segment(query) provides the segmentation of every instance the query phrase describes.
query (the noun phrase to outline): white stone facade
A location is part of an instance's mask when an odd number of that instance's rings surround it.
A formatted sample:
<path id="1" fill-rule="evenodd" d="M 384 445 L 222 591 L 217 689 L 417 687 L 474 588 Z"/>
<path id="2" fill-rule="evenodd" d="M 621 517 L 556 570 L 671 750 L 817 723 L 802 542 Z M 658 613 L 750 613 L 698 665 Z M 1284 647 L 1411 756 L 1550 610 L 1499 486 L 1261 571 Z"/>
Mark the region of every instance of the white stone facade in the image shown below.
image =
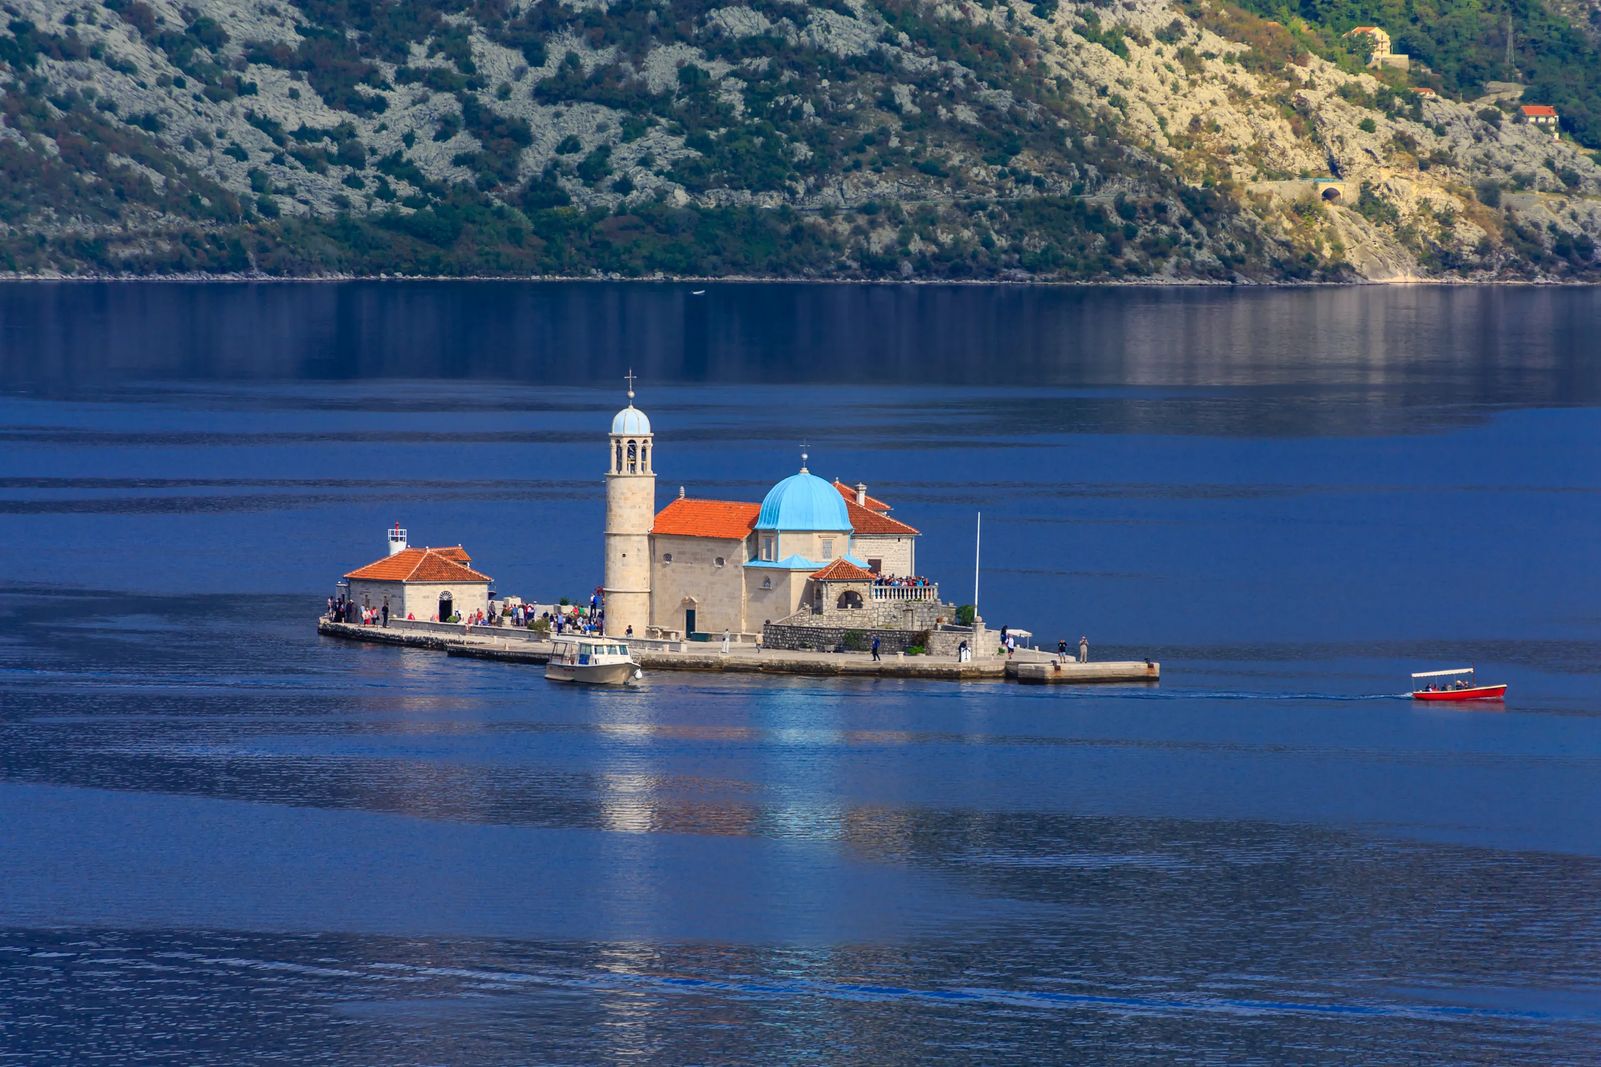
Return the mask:
<path id="1" fill-rule="evenodd" d="M 652 538 L 650 625 L 663 631 L 686 633 L 694 631 L 719 634 L 725 629 L 733 633 L 746 633 L 743 567 L 748 558 L 747 540 L 655 534 Z"/>
<path id="2" fill-rule="evenodd" d="M 852 537 L 853 554 L 867 563 L 869 569 L 886 577 L 909 577 L 917 575 L 915 567 L 915 536 L 903 535 L 857 534 Z"/>
<path id="3" fill-rule="evenodd" d="M 464 618 L 480 610 L 488 612 L 488 582 L 471 582 L 437 583 L 351 579 L 348 597 L 359 607 L 381 608 L 384 603 L 389 603 L 391 617 L 405 618 L 412 617 L 420 621 L 447 621 L 438 618 L 442 600 L 447 596 L 452 611 Z"/>

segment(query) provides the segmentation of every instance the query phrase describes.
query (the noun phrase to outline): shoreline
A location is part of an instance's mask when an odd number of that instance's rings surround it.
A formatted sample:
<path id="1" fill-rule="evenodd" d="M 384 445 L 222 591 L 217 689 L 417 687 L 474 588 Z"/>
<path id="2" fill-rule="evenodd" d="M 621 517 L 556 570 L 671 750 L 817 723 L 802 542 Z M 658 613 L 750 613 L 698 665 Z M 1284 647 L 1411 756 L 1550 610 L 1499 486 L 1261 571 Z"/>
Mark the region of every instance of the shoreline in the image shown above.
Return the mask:
<path id="1" fill-rule="evenodd" d="M 483 282 L 540 284 L 629 284 L 816 285 L 1027 288 L 1267 290 L 1411 287 L 1422 288 L 1543 288 L 1586 289 L 1601 286 L 1601 280 L 1504 278 L 1434 278 L 1407 276 L 1385 279 L 1358 279 L 1339 281 L 1219 281 L 1203 279 L 1163 278 L 1097 280 L 1066 280 L 1015 278 L 875 278 L 736 275 L 716 276 L 686 275 L 496 275 L 336 274 L 274 275 L 243 272 L 227 274 L 48 274 L 0 273 L 0 283 L 36 284 L 53 283 L 78 284 L 105 283 L 148 284 L 302 284 Z"/>

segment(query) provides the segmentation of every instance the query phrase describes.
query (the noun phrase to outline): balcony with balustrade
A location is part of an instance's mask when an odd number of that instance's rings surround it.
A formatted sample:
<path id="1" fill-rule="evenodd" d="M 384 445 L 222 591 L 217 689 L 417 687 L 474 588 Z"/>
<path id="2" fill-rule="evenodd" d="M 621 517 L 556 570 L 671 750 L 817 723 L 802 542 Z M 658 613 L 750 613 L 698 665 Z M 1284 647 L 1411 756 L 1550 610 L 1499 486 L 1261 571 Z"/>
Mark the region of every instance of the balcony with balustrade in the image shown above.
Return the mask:
<path id="1" fill-rule="evenodd" d="M 939 598 L 938 584 L 934 583 L 919 585 L 874 585 L 870 587 L 872 600 L 886 602 L 904 601 L 909 602 L 937 602 Z"/>

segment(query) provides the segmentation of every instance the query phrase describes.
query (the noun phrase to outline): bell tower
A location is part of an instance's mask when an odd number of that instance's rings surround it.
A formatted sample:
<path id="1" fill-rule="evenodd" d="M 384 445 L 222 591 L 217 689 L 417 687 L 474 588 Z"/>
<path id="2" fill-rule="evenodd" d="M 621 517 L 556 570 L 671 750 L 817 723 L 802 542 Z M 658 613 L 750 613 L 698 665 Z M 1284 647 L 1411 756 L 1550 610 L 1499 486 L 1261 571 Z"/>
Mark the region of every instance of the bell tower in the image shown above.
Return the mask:
<path id="1" fill-rule="evenodd" d="M 653 437 L 649 419 L 633 405 L 635 377 L 631 370 L 627 376 L 629 405 L 614 416 L 609 437 L 605 539 L 605 635 L 623 637 L 631 626 L 635 636 L 644 636 L 649 621 L 651 567 L 649 535 L 655 516 L 655 477 L 653 465 Z"/>

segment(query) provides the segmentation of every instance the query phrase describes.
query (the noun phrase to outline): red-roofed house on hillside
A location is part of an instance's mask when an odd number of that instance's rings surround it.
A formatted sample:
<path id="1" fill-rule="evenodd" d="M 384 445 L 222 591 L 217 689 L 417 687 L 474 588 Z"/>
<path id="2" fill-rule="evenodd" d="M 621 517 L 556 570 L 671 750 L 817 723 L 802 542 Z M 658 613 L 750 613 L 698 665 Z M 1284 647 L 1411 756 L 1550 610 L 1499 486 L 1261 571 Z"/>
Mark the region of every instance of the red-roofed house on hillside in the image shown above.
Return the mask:
<path id="1" fill-rule="evenodd" d="M 1519 120 L 1544 130 L 1548 130 L 1554 138 L 1559 136 L 1560 122 L 1559 116 L 1554 106 L 1538 104 L 1527 104 L 1519 106 Z"/>
<path id="2" fill-rule="evenodd" d="M 346 574 L 349 598 L 358 608 L 388 605 L 391 617 L 448 622 L 453 616 L 467 617 L 480 610 L 488 611 L 490 577 L 470 568 L 471 557 L 461 545 L 433 548 L 406 545 L 405 532 L 397 526 L 389 533 L 390 553 L 383 558 Z"/>

